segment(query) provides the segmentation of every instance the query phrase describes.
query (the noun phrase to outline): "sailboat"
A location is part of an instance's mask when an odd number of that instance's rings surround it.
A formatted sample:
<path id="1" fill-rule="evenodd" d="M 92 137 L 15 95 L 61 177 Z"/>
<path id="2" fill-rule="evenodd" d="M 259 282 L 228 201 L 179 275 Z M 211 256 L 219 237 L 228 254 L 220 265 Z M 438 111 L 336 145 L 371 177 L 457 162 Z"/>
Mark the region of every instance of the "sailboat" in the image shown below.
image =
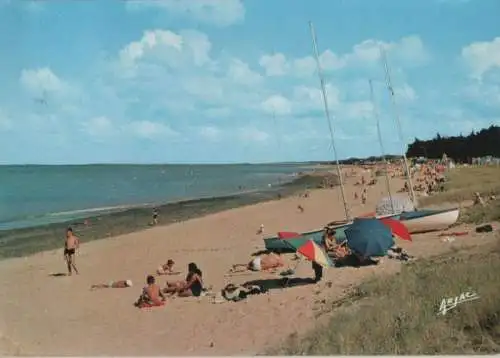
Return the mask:
<path id="1" fill-rule="evenodd" d="M 460 213 L 460 208 L 455 208 L 440 210 L 415 210 L 411 212 L 404 212 L 398 215 L 398 219 L 406 226 L 410 233 L 434 231 L 445 229 L 456 223 Z M 386 85 L 391 97 L 393 113 L 395 118 L 402 147 L 402 154 L 406 178 L 409 186 L 410 197 L 416 209 L 417 205 L 409 168 L 406 156 L 401 124 L 397 107 L 394 90 L 392 84 L 387 58 L 384 49 L 380 47 L 380 54 L 383 62 L 385 73 Z"/>
<path id="2" fill-rule="evenodd" d="M 439 210 L 417 210 L 409 212 L 397 213 L 393 209 L 393 214 L 376 217 L 381 218 L 388 217 L 402 221 L 410 233 L 414 233 L 440 230 L 445 229 L 452 225 L 458 220 L 459 212 L 458 208 Z M 342 174 L 337 156 L 333 133 L 333 129 L 331 123 L 325 86 L 320 63 L 315 32 L 312 22 L 309 22 L 313 44 L 314 52 L 318 70 L 324 104 L 325 114 L 328 122 L 332 147 L 334 152 L 342 197 L 345 211 L 346 221 L 340 222 L 336 225 L 328 226 L 335 230 L 335 237 L 338 243 L 346 239 L 345 231 L 349 228 L 352 223 L 345 197 L 345 193 Z M 287 232 L 278 233 L 278 236 L 264 239 L 265 246 L 266 250 L 286 252 L 291 250 L 289 246 L 283 240 L 294 237 L 300 236 L 306 240 L 310 239 L 321 245 L 323 241 L 324 229 L 306 232 L 299 234 Z M 396 105 L 385 54 L 381 48 L 381 56 L 384 61 L 384 66 L 386 74 L 386 83 L 392 97 L 393 108 L 398 126 L 401 142 L 402 140 L 402 132 L 400 122 L 396 110 Z M 403 156 L 407 178 L 411 192 L 411 200 L 415 204 L 415 198 L 405 151 L 403 146 Z M 380 131 L 380 127 L 377 114 L 377 125 L 380 144 L 383 156 L 384 152 Z M 386 176 L 389 195 L 392 196 L 389 184 L 388 178 Z M 370 80 L 371 96 L 372 101 L 374 104 L 372 85 Z"/>

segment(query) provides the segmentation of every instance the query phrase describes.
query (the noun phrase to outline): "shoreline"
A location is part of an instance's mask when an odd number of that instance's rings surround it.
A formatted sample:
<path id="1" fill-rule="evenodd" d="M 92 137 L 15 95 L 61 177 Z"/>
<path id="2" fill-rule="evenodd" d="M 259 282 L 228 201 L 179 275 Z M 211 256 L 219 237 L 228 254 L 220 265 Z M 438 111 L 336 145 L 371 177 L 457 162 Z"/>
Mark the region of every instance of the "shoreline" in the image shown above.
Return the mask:
<path id="1" fill-rule="evenodd" d="M 292 196 L 303 190 L 315 188 L 322 184 L 324 177 L 332 174 L 327 171 L 311 171 L 298 176 L 293 180 L 271 188 L 232 194 L 223 196 L 205 197 L 165 203 L 156 205 L 137 205 L 122 210 L 87 216 L 61 222 L 22 228 L 9 229 L 0 231 L 0 260 L 10 258 L 27 256 L 61 247 L 64 231 L 68 226 L 72 226 L 82 243 L 98 240 L 145 230 L 157 226 L 163 226 L 196 218 L 223 211 L 264 202 Z M 153 206 L 159 209 L 159 225 L 151 226 Z M 88 226 L 84 222 L 88 220 Z"/>

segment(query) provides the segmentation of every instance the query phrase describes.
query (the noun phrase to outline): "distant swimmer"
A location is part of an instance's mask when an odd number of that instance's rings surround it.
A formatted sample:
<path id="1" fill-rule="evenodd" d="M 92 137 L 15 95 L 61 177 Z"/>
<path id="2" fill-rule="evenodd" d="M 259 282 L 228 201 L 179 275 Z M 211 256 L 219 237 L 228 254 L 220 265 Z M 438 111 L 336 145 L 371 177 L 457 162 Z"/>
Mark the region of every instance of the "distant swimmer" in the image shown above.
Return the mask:
<path id="1" fill-rule="evenodd" d="M 79 273 L 76 267 L 75 262 L 75 254 L 77 249 L 79 248 L 80 240 L 75 236 L 71 227 L 67 228 L 64 250 L 64 258 L 67 264 L 68 271 L 68 275 L 72 276 L 72 268 L 77 274 Z"/>

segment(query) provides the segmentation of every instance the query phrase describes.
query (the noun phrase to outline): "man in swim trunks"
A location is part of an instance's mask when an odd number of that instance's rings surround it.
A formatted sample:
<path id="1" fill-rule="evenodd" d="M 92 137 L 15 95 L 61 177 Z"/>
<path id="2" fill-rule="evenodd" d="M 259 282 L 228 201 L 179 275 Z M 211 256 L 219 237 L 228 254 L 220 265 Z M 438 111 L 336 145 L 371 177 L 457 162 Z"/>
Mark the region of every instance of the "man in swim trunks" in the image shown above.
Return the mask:
<path id="1" fill-rule="evenodd" d="M 139 307 L 143 307 L 145 305 L 149 305 L 158 306 L 162 304 L 166 299 L 162 292 L 160 288 L 156 283 L 154 276 L 148 275 L 146 279 L 147 286 L 143 288 L 142 293 L 135 305 Z"/>
<path id="2" fill-rule="evenodd" d="M 78 249 L 80 241 L 79 241 L 78 237 L 75 236 L 71 227 L 67 229 L 66 235 L 64 251 L 64 258 L 67 264 L 68 271 L 68 275 L 71 276 L 72 274 L 72 268 L 78 275 L 78 271 L 75 264 L 75 257 L 76 249 Z"/>
<path id="3" fill-rule="evenodd" d="M 239 264 L 233 265 L 231 272 L 241 272 L 246 270 L 257 271 L 265 271 L 279 268 L 285 266 L 284 258 L 279 254 L 271 252 L 272 253 L 262 255 L 257 257 L 253 259 L 247 264 Z M 239 267 L 243 267 L 245 270 L 235 270 Z"/>
<path id="4" fill-rule="evenodd" d="M 117 281 L 111 281 L 110 283 L 106 284 L 96 284 L 91 286 L 92 290 L 96 289 L 111 288 L 125 288 L 134 286 L 131 280 L 121 280 Z"/>

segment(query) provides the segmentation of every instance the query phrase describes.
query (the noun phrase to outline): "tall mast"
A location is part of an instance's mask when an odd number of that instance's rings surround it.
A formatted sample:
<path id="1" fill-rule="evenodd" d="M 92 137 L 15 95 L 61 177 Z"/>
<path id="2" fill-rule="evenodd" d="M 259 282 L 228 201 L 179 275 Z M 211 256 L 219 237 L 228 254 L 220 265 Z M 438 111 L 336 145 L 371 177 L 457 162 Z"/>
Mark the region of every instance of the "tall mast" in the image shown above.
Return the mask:
<path id="1" fill-rule="evenodd" d="M 391 96 L 392 105 L 393 111 L 397 126 L 402 148 L 402 152 L 404 167 L 407 177 L 407 181 L 409 185 L 410 197 L 414 205 L 416 205 L 415 196 L 412 182 L 406 155 L 406 153 L 403 136 L 399 113 L 396 102 L 389 69 L 386 56 L 384 49 L 380 45 L 380 51 L 381 57 L 383 61 L 385 73 L 386 80 L 386 84 Z"/>
<path id="2" fill-rule="evenodd" d="M 385 152 L 382 139 L 378 109 L 376 105 L 373 88 L 373 84 L 371 79 L 369 80 L 370 92 L 370 99 L 372 104 L 373 112 L 376 122 L 378 138 L 382 155 L 382 159 L 385 164 L 385 176 L 387 189 L 389 196 L 391 204 L 392 213 L 395 214 L 394 203 L 392 198 L 392 194 L 390 186 L 389 175 L 389 169 L 388 162 L 386 159 Z"/>
<path id="3" fill-rule="evenodd" d="M 344 189 L 343 178 L 335 144 L 333 128 L 332 126 L 325 85 L 322 72 L 317 45 L 317 40 L 315 31 L 312 23 L 310 20 L 309 25 L 310 29 L 312 38 L 314 54 L 315 56 L 321 88 L 324 105 L 325 114 L 328 124 L 330 136 L 331 144 L 333 151 L 335 159 L 342 197 L 346 219 L 348 221 L 350 221 L 350 215 L 346 200 L 345 190 Z"/>

